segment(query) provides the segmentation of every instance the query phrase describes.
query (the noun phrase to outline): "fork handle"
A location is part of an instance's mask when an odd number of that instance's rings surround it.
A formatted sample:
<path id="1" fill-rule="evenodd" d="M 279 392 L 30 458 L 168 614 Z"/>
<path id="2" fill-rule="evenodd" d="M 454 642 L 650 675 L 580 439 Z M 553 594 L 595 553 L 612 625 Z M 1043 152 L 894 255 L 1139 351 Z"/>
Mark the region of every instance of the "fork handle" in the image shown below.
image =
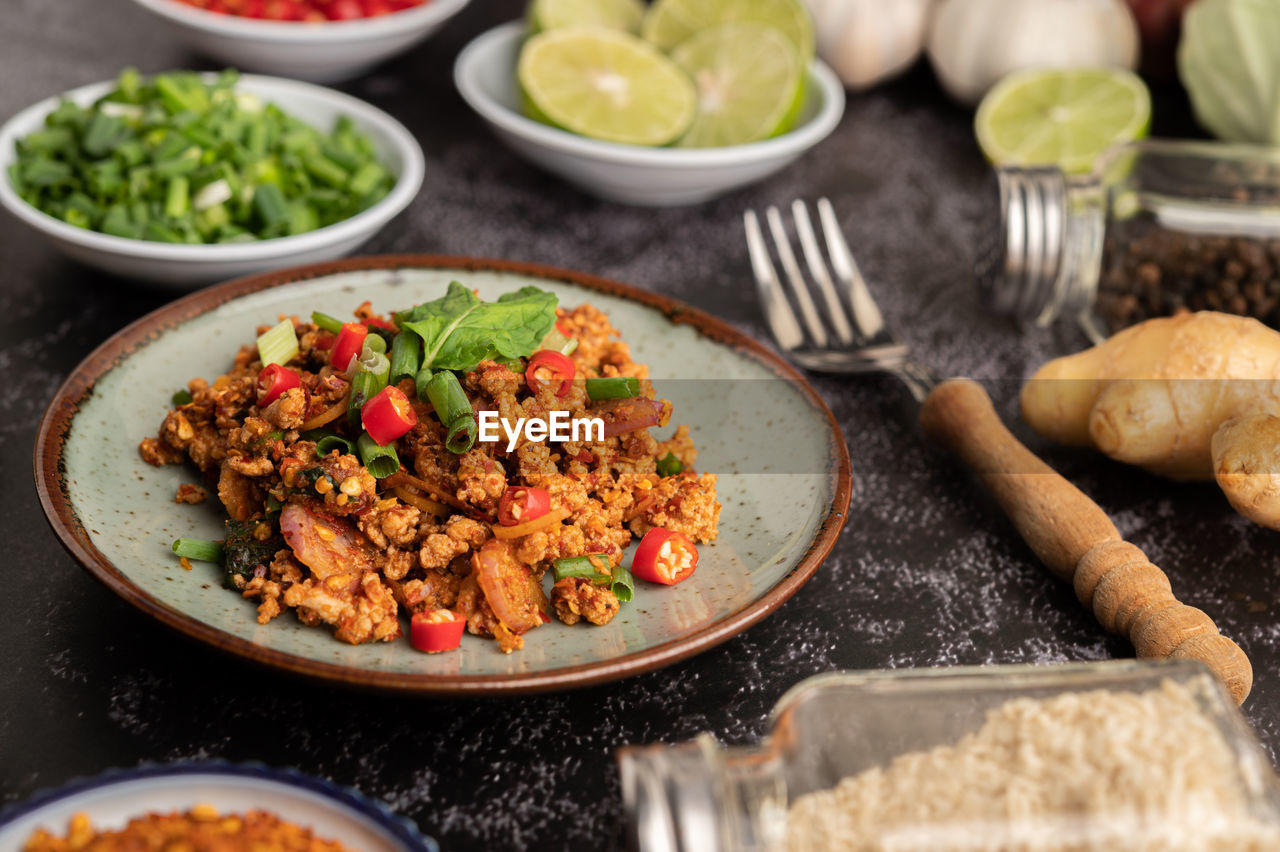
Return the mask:
<path id="1" fill-rule="evenodd" d="M 1246 654 L 1231 640 L 1220 635 L 1212 621 L 1199 610 L 1180 604 L 1172 593 L 1167 576 L 1135 546 L 1123 541 L 1115 525 L 1098 505 L 1023 445 L 1001 422 L 985 389 L 970 379 L 951 379 L 937 386 L 923 401 L 920 417 L 925 434 L 960 458 L 987 487 L 1030 547 L 1055 577 L 1073 584 L 1078 597 L 1106 629 L 1130 639 L 1142 657 L 1188 657 L 1202 660 L 1224 683 L 1238 703 L 1243 701 L 1252 686 L 1252 669 Z"/>

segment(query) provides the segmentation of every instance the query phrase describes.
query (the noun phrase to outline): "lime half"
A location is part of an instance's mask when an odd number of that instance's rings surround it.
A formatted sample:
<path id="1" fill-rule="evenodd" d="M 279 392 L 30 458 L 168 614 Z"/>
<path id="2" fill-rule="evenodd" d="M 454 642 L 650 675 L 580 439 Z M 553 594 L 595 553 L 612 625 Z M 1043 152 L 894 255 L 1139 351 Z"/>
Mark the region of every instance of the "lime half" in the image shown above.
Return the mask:
<path id="1" fill-rule="evenodd" d="M 988 159 L 998 165 L 1056 165 L 1069 173 L 1088 173 L 1100 155 L 1113 146 L 1146 136 L 1151 120 L 1151 100 L 1147 88 L 1135 74 L 1121 69 L 1099 68 L 1095 69 L 1033 69 L 1012 74 L 997 84 L 982 100 L 975 119 L 976 138 Z"/>
<path id="2" fill-rule="evenodd" d="M 638 35 L 646 8 L 642 0 L 533 0 L 529 8 L 528 18 L 533 32 L 574 27 L 592 26 L 625 31 Z"/>
<path id="3" fill-rule="evenodd" d="M 813 21 L 801 0 L 656 0 L 649 10 L 644 20 L 642 30 L 644 37 L 666 51 L 670 51 L 698 32 L 721 24 L 747 22 L 762 24 L 776 28 L 790 39 L 805 65 L 813 58 L 815 46 Z"/>
<path id="4" fill-rule="evenodd" d="M 646 146 L 662 146 L 674 142 L 689 129 L 697 110 L 697 94 L 689 75 L 649 43 L 623 32 L 597 28 L 571 28 L 546 31 L 527 40 L 518 63 L 518 80 L 526 100 L 526 108 L 532 117 L 581 135 L 607 141 Z"/>
<path id="5" fill-rule="evenodd" d="M 699 111 L 691 127 L 678 144 L 683 147 L 723 147 L 759 141 L 785 132 L 793 126 L 804 97 L 802 68 L 798 52 L 787 37 L 773 27 L 752 23 L 738 23 L 718 26 L 700 32 L 679 45 L 671 55 L 672 59 L 692 77 L 698 90 Z"/>

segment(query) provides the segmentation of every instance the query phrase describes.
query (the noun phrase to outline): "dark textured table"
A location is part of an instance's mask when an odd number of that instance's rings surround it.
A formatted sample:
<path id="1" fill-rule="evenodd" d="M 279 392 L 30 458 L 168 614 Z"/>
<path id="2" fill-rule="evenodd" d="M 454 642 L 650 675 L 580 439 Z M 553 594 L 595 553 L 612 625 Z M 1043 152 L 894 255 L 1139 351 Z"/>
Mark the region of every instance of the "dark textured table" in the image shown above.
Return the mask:
<path id="1" fill-rule="evenodd" d="M 1050 579 L 997 510 L 949 460 L 921 443 L 905 393 L 890 378 L 814 379 L 844 428 L 856 467 L 850 521 L 834 553 L 804 590 L 772 617 L 731 642 L 668 670 L 589 690 L 518 700 L 449 702 L 365 694 L 268 672 L 186 640 L 143 617 L 89 577 L 63 551 L 44 522 L 31 482 L 31 449 L 40 414 L 60 380 L 107 335 L 168 299 L 168 295 L 75 266 L 5 215 L 0 221 L 0 451 L 4 594 L 0 596 L 0 802 L 11 802 L 72 777 L 147 761 L 213 757 L 297 766 L 380 797 L 451 848 L 600 848 L 613 840 L 620 810 L 612 754 L 619 744 L 682 740 L 705 730 L 730 743 L 750 743 L 762 735 L 768 709 L 786 688 L 808 675 L 833 669 L 1087 660 L 1130 655 L 1126 643 L 1106 637 L 1065 586 Z M 369 244 L 367 252 L 434 252 L 520 259 L 577 268 L 674 295 L 763 337 L 740 235 L 742 208 L 829 194 L 876 294 L 904 337 L 942 371 L 987 379 L 1010 423 L 1017 381 L 1044 359 L 1081 343 L 1071 332 L 1023 332 L 980 309 L 967 269 L 986 167 L 972 141 L 969 114 L 941 99 L 927 70 L 851 102 L 841 128 L 806 159 L 766 183 L 701 207 L 664 211 L 629 209 L 593 200 L 530 168 L 499 145 L 453 92 L 451 60 L 467 39 L 519 12 L 516 0 L 479 0 L 423 48 L 344 88 L 395 114 L 419 136 L 427 155 L 427 183 L 412 208 Z M 1167 571 L 1183 600 L 1205 610 L 1252 655 L 1257 680 L 1245 712 L 1272 753 L 1280 743 L 1280 655 L 1276 644 L 1277 536 L 1239 519 L 1212 486 L 1172 484 L 1083 453 L 1050 448 L 1019 427 L 1018 432 L 1110 512 L 1123 532 Z M 155 20 L 125 0 L 7 0 L 0 36 L 0 117 L 75 85 L 111 77 L 127 63 L 148 71 L 208 63 L 173 46 Z"/>

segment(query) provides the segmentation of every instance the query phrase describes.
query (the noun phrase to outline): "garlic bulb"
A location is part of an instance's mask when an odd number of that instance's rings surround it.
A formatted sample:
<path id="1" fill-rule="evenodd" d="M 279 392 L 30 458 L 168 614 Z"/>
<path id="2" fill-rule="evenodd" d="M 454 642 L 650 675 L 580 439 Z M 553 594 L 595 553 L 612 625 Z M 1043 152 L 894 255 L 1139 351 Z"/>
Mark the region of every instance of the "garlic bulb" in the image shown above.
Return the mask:
<path id="1" fill-rule="evenodd" d="M 863 89 L 882 81 L 910 67 L 922 51 L 934 0 L 806 0 L 814 20 L 819 54 L 836 72 L 850 89 Z"/>
<path id="2" fill-rule="evenodd" d="M 973 105 L 1001 78 L 1016 70 L 1033 67 L 1109 66 L 1135 69 L 1139 53 L 1139 34 L 1133 15 L 1124 0 L 942 0 L 933 17 L 927 47 L 932 64 L 944 88 L 958 101 Z"/>

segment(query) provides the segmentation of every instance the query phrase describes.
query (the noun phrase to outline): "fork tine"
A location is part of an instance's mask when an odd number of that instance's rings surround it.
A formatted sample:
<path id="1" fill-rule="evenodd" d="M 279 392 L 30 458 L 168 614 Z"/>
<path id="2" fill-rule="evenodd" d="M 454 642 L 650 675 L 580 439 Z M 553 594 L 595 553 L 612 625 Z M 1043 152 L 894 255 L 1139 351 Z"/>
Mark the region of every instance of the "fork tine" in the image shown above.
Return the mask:
<path id="1" fill-rule="evenodd" d="M 861 333 L 869 340 L 881 334 L 885 328 L 883 316 L 875 303 L 859 270 L 846 240 L 840 228 L 830 201 L 826 197 L 819 199 L 818 208 L 829 252 L 838 277 L 848 286 L 853 318 Z"/>
<path id="2" fill-rule="evenodd" d="M 801 314 L 817 348 L 827 347 L 828 335 L 818 315 L 807 286 L 797 263 L 778 210 L 775 206 L 771 206 L 765 211 L 778 255 L 800 308 Z"/>
<path id="3" fill-rule="evenodd" d="M 805 203 L 798 199 L 793 202 L 792 209 L 797 231 L 810 273 L 817 284 L 826 304 L 828 315 L 840 340 L 847 346 L 852 345 L 854 341 L 853 331 L 846 317 L 846 312 L 840 301 L 833 284 L 829 270 L 818 244 L 813 226 Z"/>
<path id="4" fill-rule="evenodd" d="M 804 334 L 786 298 L 769 254 L 758 218 L 754 210 L 744 212 L 744 224 L 750 257 L 757 284 L 760 300 L 772 332 L 780 347 L 788 352 L 804 344 Z"/>

